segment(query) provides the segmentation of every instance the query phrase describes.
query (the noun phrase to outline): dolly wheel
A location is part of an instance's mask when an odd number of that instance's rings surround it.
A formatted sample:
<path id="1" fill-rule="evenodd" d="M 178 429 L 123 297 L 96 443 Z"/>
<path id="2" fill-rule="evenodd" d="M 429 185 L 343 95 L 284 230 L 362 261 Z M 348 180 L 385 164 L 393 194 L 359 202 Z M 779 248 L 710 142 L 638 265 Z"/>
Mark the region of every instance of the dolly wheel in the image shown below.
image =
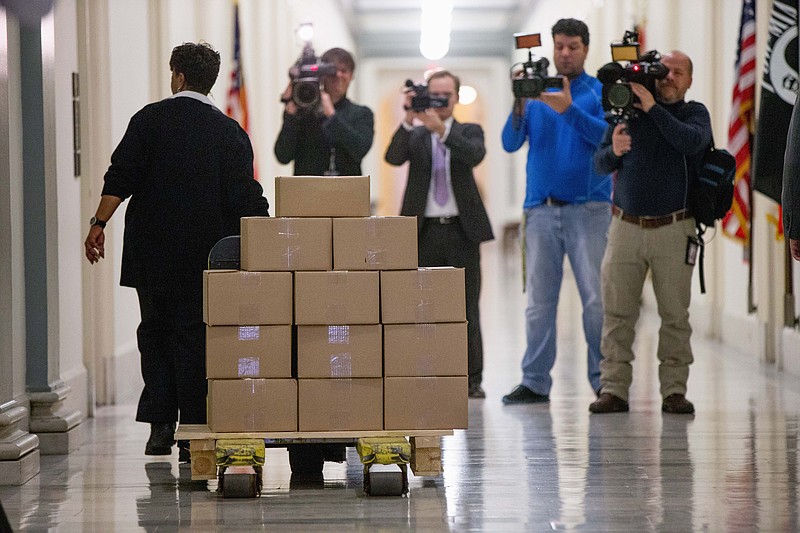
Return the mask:
<path id="1" fill-rule="evenodd" d="M 389 471 L 370 468 L 371 465 L 365 465 L 364 472 L 364 493 L 370 496 L 402 496 L 408 493 L 408 486 L 407 471 L 403 468 Z"/>

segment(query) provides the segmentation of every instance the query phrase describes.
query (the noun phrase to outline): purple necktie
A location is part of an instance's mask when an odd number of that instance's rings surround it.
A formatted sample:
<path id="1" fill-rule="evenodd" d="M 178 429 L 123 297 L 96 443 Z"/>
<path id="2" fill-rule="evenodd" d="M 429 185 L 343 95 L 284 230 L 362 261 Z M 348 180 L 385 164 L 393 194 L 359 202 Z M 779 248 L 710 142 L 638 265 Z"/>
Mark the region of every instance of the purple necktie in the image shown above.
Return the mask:
<path id="1" fill-rule="evenodd" d="M 437 137 L 434 143 L 434 148 L 432 160 L 432 169 L 434 184 L 434 198 L 437 204 L 441 206 L 445 205 L 449 198 L 449 193 L 447 185 L 446 152 L 445 146 Z"/>

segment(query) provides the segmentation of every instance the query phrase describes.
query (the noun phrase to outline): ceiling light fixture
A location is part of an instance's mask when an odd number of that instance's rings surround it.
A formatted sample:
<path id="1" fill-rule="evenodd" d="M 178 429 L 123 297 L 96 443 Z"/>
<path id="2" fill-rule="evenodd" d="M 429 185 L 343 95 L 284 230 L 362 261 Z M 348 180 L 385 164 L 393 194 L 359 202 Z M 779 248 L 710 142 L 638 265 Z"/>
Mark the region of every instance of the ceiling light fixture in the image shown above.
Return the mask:
<path id="1" fill-rule="evenodd" d="M 420 51 L 424 57 L 430 60 L 438 60 L 445 56 L 449 49 L 453 4 L 453 0 L 422 0 L 421 23 Z"/>

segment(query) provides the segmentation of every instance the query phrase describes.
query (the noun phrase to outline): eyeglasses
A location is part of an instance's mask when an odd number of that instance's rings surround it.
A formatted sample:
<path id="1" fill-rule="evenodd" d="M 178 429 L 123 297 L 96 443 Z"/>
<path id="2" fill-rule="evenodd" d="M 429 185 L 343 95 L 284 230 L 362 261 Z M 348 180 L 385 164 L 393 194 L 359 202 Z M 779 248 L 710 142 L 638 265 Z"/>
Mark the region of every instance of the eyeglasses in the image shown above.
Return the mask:
<path id="1" fill-rule="evenodd" d="M 449 99 L 454 95 L 454 93 L 448 92 L 444 93 L 431 93 L 430 96 L 435 97 L 443 97 Z"/>

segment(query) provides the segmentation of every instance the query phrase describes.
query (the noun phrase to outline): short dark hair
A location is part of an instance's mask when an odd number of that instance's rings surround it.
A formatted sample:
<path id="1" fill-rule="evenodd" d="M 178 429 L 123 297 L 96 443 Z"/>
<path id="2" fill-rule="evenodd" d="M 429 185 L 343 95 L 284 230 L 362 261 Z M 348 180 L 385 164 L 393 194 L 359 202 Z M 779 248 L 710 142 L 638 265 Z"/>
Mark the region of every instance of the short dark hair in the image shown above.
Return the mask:
<path id="1" fill-rule="evenodd" d="M 448 77 L 454 80 L 456 93 L 458 93 L 460 89 L 460 81 L 459 77 L 447 70 L 439 70 L 434 72 L 428 77 L 427 82 L 428 84 L 431 80 Z"/>
<path id="2" fill-rule="evenodd" d="M 188 89 L 204 94 L 208 94 L 216 81 L 220 67 L 220 54 L 209 44 L 205 42 L 193 43 L 187 42 L 173 48 L 169 64 L 171 71 L 184 75 Z"/>
<path id="3" fill-rule="evenodd" d="M 321 56 L 321 61 L 327 63 L 340 63 L 346 66 L 351 72 L 355 72 L 355 62 L 353 56 L 347 51 L 341 48 L 331 48 Z"/>
<path id="4" fill-rule="evenodd" d="M 587 25 L 582 21 L 570 18 L 568 19 L 559 19 L 552 28 L 552 36 L 555 37 L 558 33 L 572 37 L 579 36 L 585 46 L 589 46 L 589 31 Z"/>

